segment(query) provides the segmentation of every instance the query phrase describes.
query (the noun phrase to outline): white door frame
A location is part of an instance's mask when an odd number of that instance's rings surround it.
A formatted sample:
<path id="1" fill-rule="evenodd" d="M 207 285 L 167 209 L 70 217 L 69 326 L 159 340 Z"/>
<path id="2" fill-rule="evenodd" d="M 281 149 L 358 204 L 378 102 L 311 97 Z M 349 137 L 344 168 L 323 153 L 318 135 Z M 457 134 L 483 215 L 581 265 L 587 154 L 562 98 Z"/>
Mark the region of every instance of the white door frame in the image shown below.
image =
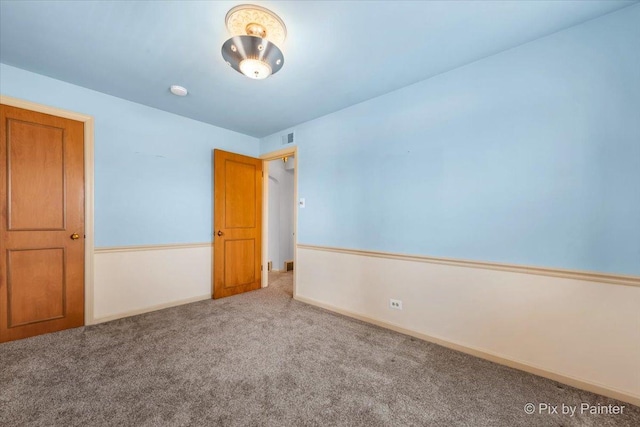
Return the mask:
<path id="1" fill-rule="evenodd" d="M 84 304 L 85 308 L 84 317 L 84 325 L 90 325 L 94 323 L 93 309 L 94 305 L 94 118 L 91 116 L 15 98 L 0 94 L 0 103 L 6 105 L 78 121 L 84 123 L 84 161 L 85 215 L 85 247 Z"/>
<path id="2" fill-rule="evenodd" d="M 269 161 L 276 160 L 285 157 L 294 157 L 294 183 L 293 212 L 293 229 L 294 237 L 293 241 L 294 251 L 293 290 L 293 297 L 295 298 L 297 294 L 296 289 L 298 265 L 297 258 L 297 248 L 298 234 L 297 230 L 298 198 L 298 163 L 297 146 L 293 146 L 263 154 L 259 158 L 263 160 L 263 171 L 264 175 L 263 184 L 263 212 L 262 219 L 263 223 L 262 228 L 262 263 L 263 267 L 262 284 L 263 288 L 268 286 L 268 274 L 267 270 L 268 260 L 268 240 L 269 220 L 268 216 L 269 196 Z"/>

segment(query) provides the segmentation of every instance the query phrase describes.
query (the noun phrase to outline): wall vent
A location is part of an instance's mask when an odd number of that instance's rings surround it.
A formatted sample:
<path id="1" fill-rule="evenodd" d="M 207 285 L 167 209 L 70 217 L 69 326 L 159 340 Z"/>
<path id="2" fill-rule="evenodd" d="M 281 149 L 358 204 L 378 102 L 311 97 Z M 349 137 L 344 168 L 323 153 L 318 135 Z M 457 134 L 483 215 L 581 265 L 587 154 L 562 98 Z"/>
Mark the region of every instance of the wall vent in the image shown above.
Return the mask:
<path id="1" fill-rule="evenodd" d="M 285 261 L 284 264 L 284 271 L 293 271 L 294 269 L 294 261 L 292 260 L 288 261 Z"/>
<path id="2" fill-rule="evenodd" d="M 281 136 L 283 145 L 291 144 L 295 142 L 295 131 L 292 131 Z"/>

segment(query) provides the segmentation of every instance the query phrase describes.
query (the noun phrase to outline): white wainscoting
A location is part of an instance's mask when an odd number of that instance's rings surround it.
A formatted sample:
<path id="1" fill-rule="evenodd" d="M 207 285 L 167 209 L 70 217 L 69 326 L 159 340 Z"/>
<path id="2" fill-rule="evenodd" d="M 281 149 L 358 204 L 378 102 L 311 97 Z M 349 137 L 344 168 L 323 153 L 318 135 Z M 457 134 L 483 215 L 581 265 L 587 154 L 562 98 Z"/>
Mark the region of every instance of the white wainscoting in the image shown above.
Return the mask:
<path id="1" fill-rule="evenodd" d="M 589 273 L 573 273 L 575 278 L 559 277 L 568 273 L 561 270 L 536 271 L 532 274 L 512 271 L 499 267 L 464 266 L 464 261 L 441 262 L 389 254 L 371 253 L 299 245 L 297 251 L 297 299 L 487 359 L 556 380 L 577 387 L 640 405 L 640 278 L 608 275 L 593 275 L 598 281 L 583 280 Z M 403 311 L 389 309 L 389 298 L 403 300 Z"/>
<path id="2" fill-rule="evenodd" d="M 212 248 L 211 243 L 162 245 L 96 248 L 94 259 L 95 276 L 94 281 L 94 320 L 90 323 L 97 323 L 210 298 L 212 294 Z"/>

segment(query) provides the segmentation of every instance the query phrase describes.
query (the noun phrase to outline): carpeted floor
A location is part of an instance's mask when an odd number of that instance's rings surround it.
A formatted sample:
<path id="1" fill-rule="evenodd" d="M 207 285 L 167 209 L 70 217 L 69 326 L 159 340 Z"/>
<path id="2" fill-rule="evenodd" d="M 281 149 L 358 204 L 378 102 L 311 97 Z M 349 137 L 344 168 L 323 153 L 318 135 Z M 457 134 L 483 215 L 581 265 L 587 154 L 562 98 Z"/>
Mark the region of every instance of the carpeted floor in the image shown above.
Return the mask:
<path id="1" fill-rule="evenodd" d="M 464 426 L 640 426 L 640 408 L 572 388 L 306 305 L 291 299 L 291 273 L 273 275 L 269 288 L 215 301 L 204 301 L 89 327 L 85 327 L 0 345 L 0 424 L 4 426 L 38 425 L 43 426 L 169 426 L 192 425 L 310 426 L 345 425 L 350 426 L 405 425 Z M 527 402 L 573 405 L 587 404 L 624 405 L 622 415 L 596 415 L 526 414 L 523 407 Z"/>

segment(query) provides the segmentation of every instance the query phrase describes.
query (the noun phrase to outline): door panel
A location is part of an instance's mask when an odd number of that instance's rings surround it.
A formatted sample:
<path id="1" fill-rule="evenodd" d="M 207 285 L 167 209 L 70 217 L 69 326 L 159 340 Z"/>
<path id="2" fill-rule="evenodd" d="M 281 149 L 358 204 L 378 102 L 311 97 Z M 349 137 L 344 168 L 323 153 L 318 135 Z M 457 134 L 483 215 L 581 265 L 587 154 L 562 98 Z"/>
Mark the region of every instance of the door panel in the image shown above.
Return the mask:
<path id="1" fill-rule="evenodd" d="M 13 250 L 8 251 L 7 269 L 8 273 L 8 300 L 9 328 L 49 320 L 64 318 L 65 305 L 64 248 L 57 249 Z"/>
<path id="2" fill-rule="evenodd" d="M 237 160 L 227 159 L 224 164 L 225 170 L 225 196 L 224 200 L 225 216 L 225 228 L 229 229 L 234 228 L 251 228 L 256 226 L 256 207 L 254 202 L 256 197 L 257 190 L 256 177 L 257 168 L 255 164 L 251 164 L 243 163 Z"/>
<path id="3" fill-rule="evenodd" d="M 13 340 L 83 325 L 84 318 L 84 125 L 80 122 L 0 104 L 0 342 Z M 75 232 L 77 239 L 70 238 Z"/>
<path id="4" fill-rule="evenodd" d="M 261 288 L 262 183 L 262 160 L 218 150 L 214 150 L 214 271 L 213 298 L 219 298 L 229 296 Z"/>
<path id="5" fill-rule="evenodd" d="M 227 239 L 225 242 L 225 288 L 231 288 L 242 285 L 248 285 L 256 281 L 255 254 L 255 239 L 245 239 L 231 240 Z"/>
<path id="6" fill-rule="evenodd" d="M 9 230 L 64 230 L 64 129 L 16 120 L 7 119 L 7 172 L 9 199 L 8 213 L 9 219 Z M 38 199 L 33 199 L 33 195 L 39 195 Z"/>

